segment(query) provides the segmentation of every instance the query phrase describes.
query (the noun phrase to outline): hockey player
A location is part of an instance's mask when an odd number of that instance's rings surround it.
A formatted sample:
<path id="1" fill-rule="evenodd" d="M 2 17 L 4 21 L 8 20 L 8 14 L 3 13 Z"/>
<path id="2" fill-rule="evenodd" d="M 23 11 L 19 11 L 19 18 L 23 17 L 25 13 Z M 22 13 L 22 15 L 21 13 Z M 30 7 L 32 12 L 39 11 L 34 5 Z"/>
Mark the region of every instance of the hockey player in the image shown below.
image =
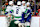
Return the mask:
<path id="1" fill-rule="evenodd" d="M 22 12 L 26 11 L 22 9 L 24 8 L 21 7 L 21 1 L 18 1 L 17 4 L 18 5 L 13 8 L 14 14 L 13 12 L 14 18 L 14 20 L 12 22 L 11 27 L 18 27 L 19 25 L 19 27 L 23 24 L 21 24 L 22 20 Z M 13 24 L 13 25 L 12 26 L 12 24 Z"/>
<path id="2" fill-rule="evenodd" d="M 31 17 L 31 10 L 27 9 L 26 8 L 25 14 L 26 12 L 25 17 L 25 22 L 26 20 L 25 25 L 26 27 L 30 27 L 30 23 Z M 27 24 L 27 25 L 26 26 L 26 24 Z"/>
<path id="3" fill-rule="evenodd" d="M 26 10 L 26 5 L 25 7 L 26 2 L 24 1 L 22 1 L 22 9 L 25 10 Z M 25 15 L 25 13 L 23 11 L 22 16 L 23 18 Z M 25 18 L 21 19 L 23 20 Z M 24 16 L 23 16 L 23 15 L 24 15 Z"/>
<path id="4" fill-rule="evenodd" d="M 30 27 L 30 22 L 29 24 L 31 17 L 31 12 L 30 3 L 28 1 L 26 5 L 26 10 L 25 11 L 22 15 L 22 20 L 25 21 L 25 27 Z M 25 13 L 25 17 L 24 15 Z"/>
<path id="5" fill-rule="evenodd" d="M 26 5 L 25 7 L 26 2 L 24 1 L 22 1 L 22 6 L 25 10 L 26 9 Z"/>
<path id="6" fill-rule="evenodd" d="M 26 4 L 27 8 L 30 8 L 30 2 L 27 2 Z"/>
<path id="7" fill-rule="evenodd" d="M 31 3 L 27 2 L 27 7 L 25 13 L 25 19 L 26 23 L 25 21 L 25 27 L 30 27 L 30 23 L 31 17 L 31 11 L 30 4 Z"/>
<path id="8" fill-rule="evenodd" d="M 2 5 L 2 9 L 1 14 L 4 15 L 5 14 L 6 6 L 4 5 Z"/>
<path id="9" fill-rule="evenodd" d="M 12 9 L 13 5 L 13 1 L 9 1 L 9 6 L 7 6 L 5 14 L 7 17 L 8 22 L 8 26 L 9 26 L 12 18 L 11 17 L 11 13 L 14 11 Z"/>

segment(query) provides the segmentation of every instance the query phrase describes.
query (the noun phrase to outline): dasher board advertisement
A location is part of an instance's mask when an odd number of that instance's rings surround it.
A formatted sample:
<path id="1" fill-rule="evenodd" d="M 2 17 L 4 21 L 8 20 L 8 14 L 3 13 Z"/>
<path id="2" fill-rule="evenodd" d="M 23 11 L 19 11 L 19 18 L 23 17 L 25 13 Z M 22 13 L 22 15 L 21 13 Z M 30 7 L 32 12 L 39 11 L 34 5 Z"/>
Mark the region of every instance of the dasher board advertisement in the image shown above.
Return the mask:
<path id="1" fill-rule="evenodd" d="M 0 16 L 0 27 L 7 27 L 7 21 L 6 16 Z"/>
<path id="2" fill-rule="evenodd" d="M 31 23 L 31 27 L 40 27 L 40 16 L 32 16 Z"/>

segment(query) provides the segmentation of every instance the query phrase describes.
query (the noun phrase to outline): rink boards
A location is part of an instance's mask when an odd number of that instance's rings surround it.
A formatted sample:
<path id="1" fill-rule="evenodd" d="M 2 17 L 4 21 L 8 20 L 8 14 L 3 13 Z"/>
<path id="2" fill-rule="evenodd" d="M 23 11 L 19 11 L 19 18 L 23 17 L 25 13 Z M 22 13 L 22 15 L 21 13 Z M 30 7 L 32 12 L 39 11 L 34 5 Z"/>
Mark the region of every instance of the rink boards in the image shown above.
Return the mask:
<path id="1" fill-rule="evenodd" d="M 7 21 L 6 16 L 2 15 L 0 15 L 0 27 L 7 27 Z"/>
<path id="2" fill-rule="evenodd" d="M 31 27 L 40 27 L 40 16 L 32 16 L 31 23 Z"/>
<path id="3" fill-rule="evenodd" d="M 40 27 L 40 16 L 32 16 L 31 23 L 31 27 Z M 0 27 L 8 27 L 7 22 L 6 16 L 2 15 L 4 16 L 0 15 Z"/>

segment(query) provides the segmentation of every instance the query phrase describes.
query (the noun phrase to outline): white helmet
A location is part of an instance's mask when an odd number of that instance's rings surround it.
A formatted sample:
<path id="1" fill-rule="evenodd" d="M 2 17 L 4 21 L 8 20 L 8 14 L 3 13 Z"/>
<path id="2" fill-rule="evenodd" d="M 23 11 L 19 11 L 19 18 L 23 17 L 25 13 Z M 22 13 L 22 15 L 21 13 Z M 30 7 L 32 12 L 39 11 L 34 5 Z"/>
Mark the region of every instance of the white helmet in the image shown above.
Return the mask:
<path id="1" fill-rule="evenodd" d="M 27 2 L 23 1 L 22 0 L 22 4 Z"/>
<path id="2" fill-rule="evenodd" d="M 30 5 L 30 2 L 27 2 L 27 5 Z"/>
<path id="3" fill-rule="evenodd" d="M 9 5 L 13 4 L 13 1 L 9 1 Z"/>
<path id="4" fill-rule="evenodd" d="M 17 5 L 21 5 L 21 1 L 19 1 L 18 0 Z"/>

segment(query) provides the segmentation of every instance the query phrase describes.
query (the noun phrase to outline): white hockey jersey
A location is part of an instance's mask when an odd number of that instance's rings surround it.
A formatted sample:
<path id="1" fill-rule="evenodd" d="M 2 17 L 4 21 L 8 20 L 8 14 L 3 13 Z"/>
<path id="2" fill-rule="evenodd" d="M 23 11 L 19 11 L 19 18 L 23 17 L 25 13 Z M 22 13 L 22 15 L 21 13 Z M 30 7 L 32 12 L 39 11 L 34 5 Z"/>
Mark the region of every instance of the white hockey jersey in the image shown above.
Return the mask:
<path id="1" fill-rule="evenodd" d="M 6 11 L 9 12 L 12 8 L 12 6 L 7 6 Z"/>
<path id="2" fill-rule="evenodd" d="M 11 14 L 10 11 L 11 11 L 13 6 L 7 6 L 5 14 L 7 12 L 9 13 L 7 15 Z"/>
<path id="3" fill-rule="evenodd" d="M 17 18 L 22 19 L 22 12 L 24 12 L 26 10 L 22 8 L 24 7 L 18 6 L 16 6 L 13 8 L 14 12 L 13 14 L 15 18 L 13 18 L 18 20 L 19 19 Z"/>
<path id="4" fill-rule="evenodd" d="M 26 8 L 27 7 L 22 5 L 23 6 L 21 6 L 23 10 L 24 12 Z"/>
<path id="5" fill-rule="evenodd" d="M 14 12 L 13 15 L 16 16 L 21 16 L 22 14 L 22 12 L 26 11 L 22 8 L 24 7 L 18 6 L 17 6 L 13 8 Z"/>
<path id="6" fill-rule="evenodd" d="M 23 8 L 26 9 L 26 5 L 24 6 L 22 5 Z"/>

